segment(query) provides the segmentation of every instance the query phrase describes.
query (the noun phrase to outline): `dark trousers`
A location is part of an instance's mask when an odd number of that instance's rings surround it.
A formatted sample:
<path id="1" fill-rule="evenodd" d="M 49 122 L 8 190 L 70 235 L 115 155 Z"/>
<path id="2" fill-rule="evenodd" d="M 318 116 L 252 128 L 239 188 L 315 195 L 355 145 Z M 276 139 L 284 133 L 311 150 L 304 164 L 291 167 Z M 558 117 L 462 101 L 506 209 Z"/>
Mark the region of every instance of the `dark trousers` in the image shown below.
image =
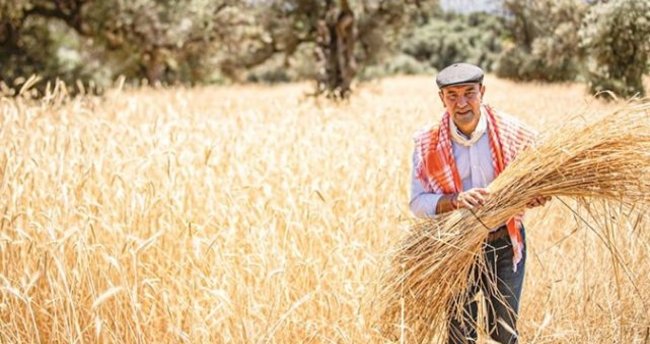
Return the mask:
<path id="1" fill-rule="evenodd" d="M 525 244 L 522 259 L 517 266 L 517 272 L 513 271 L 513 259 L 514 255 L 510 238 L 506 237 L 489 242 L 484 245 L 484 255 L 488 270 L 482 273 L 476 272 L 475 280 L 479 282 L 470 286 L 467 292 L 467 302 L 463 308 L 463 316 L 460 320 L 450 315 L 448 334 L 448 343 L 452 344 L 461 343 L 475 343 L 477 339 L 476 327 L 478 312 L 478 305 L 475 296 L 478 291 L 482 291 L 487 304 L 485 308 L 487 315 L 486 323 L 488 332 L 493 341 L 504 344 L 510 344 L 517 343 L 516 324 L 519 307 L 519 303 L 525 271 L 526 249 Z M 525 242 L 525 231 L 522 226 L 522 236 Z M 495 285 L 501 297 L 495 292 Z"/>

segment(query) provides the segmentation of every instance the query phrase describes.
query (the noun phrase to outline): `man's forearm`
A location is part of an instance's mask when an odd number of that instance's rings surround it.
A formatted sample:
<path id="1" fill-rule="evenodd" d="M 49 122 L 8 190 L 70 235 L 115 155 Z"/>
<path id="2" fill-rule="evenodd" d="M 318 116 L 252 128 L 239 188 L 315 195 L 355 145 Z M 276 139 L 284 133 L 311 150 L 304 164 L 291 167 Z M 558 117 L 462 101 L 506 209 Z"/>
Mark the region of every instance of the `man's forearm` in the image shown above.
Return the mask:
<path id="1" fill-rule="evenodd" d="M 438 201 L 436 207 L 436 214 L 439 214 L 448 212 L 453 210 L 458 209 L 458 202 L 457 200 L 458 194 L 444 194 Z"/>

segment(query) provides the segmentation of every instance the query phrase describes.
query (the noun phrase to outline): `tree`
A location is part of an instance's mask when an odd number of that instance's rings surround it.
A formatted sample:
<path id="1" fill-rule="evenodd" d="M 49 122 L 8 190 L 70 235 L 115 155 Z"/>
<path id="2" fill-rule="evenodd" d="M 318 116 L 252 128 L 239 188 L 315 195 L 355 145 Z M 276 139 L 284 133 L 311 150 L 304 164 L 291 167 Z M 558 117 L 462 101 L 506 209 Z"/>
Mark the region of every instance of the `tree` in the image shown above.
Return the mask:
<path id="1" fill-rule="evenodd" d="M 537 1 L 515 0 L 506 0 L 503 5 L 509 14 L 506 22 L 510 32 L 510 41 L 505 43 L 495 66 L 497 76 L 519 80 L 532 80 L 555 81 L 574 80 L 580 73 L 581 57 L 581 51 L 578 43 L 579 39 L 577 34 L 589 5 L 581 0 L 543 0 Z"/>
<path id="2" fill-rule="evenodd" d="M 401 44 L 401 51 L 439 70 L 455 62 L 464 61 L 476 64 L 488 71 L 492 71 L 492 66 L 501 49 L 501 37 L 505 31 L 501 18 L 485 13 L 473 13 L 468 15 L 448 13 L 428 18 L 425 24 L 416 27 L 405 34 Z"/>
<path id="3" fill-rule="evenodd" d="M 650 5 L 647 1 L 625 0 L 612 0 L 612 1 L 600 3 L 591 8 L 584 20 L 583 26 L 580 31 L 580 36 L 583 47 L 587 50 L 586 58 L 589 67 L 587 77 L 591 92 L 597 92 L 608 90 L 625 97 L 637 95 L 643 96 L 645 92 L 641 77 L 649 71 L 650 51 Z"/>
<path id="4" fill-rule="evenodd" d="M 151 83 L 162 81 L 172 82 L 176 81 L 189 82 L 202 80 L 201 74 L 206 71 L 196 67 L 203 65 L 202 60 L 208 56 L 211 45 L 222 41 L 227 34 L 227 22 L 233 17 L 224 14 L 232 3 L 224 0 L 208 2 L 195 0 L 181 2 L 173 1 L 96 1 L 89 4 L 83 14 L 82 34 L 99 42 L 104 50 L 104 55 L 114 61 L 123 61 L 128 63 L 118 63 L 116 73 L 132 76 L 142 75 Z M 188 69 L 190 73 L 182 73 Z"/>
<path id="5" fill-rule="evenodd" d="M 354 51 L 356 31 L 355 26 L 355 17 L 347 0 L 341 1 L 341 7 L 337 8 L 333 0 L 326 0 L 325 12 L 324 18 L 318 19 L 317 26 L 315 55 L 318 68 L 316 92 L 321 93 L 326 92 L 335 97 L 346 98 L 351 91 L 350 86 L 357 71 Z"/>
<path id="6" fill-rule="evenodd" d="M 359 66 L 379 61 L 384 53 L 397 47 L 397 34 L 413 13 L 420 11 L 435 0 L 246 0 L 186 0 L 181 2 L 172 0 L 16 0 L 9 2 L 5 0 L 0 5 L 0 63 L 11 66 L 11 71 L 4 70 L 2 81 L 37 72 L 49 79 L 65 74 L 65 81 L 72 82 L 79 77 L 101 78 L 109 82 L 120 74 L 130 80 L 144 78 L 150 83 L 163 82 L 199 83 L 213 80 L 215 75 L 241 81 L 243 72 L 283 55 L 287 67 L 298 48 L 312 47 L 319 69 L 313 73 L 317 80 L 317 92 L 336 97 L 349 96 L 351 83 Z"/>
<path id="7" fill-rule="evenodd" d="M 233 0 L 220 0 L 214 1 L 190 0 L 181 2 L 168 0 L 138 0 L 130 1 L 108 0 L 19 0 L 0 5 L 1 14 L 0 19 L 0 60 L 16 68 L 12 73 L 5 73 L 4 78 L 21 76 L 36 70 L 48 77 L 61 75 L 61 69 L 57 65 L 57 50 L 66 45 L 56 41 L 66 36 L 76 41 L 75 44 L 91 52 L 77 52 L 86 56 L 88 66 L 99 60 L 99 66 L 88 74 L 98 75 L 105 72 L 112 76 L 121 74 L 131 79 L 145 78 L 151 83 L 160 82 L 202 82 L 210 74 L 205 72 L 215 65 L 213 59 L 217 53 L 237 44 L 233 39 L 241 38 L 239 33 L 246 30 L 246 16 L 240 10 L 246 7 Z"/>
<path id="8" fill-rule="evenodd" d="M 354 1 L 340 0 L 272 0 L 259 6 L 259 12 L 267 14 L 258 22 L 269 35 L 269 40 L 273 47 L 272 51 L 284 54 L 287 60 L 303 44 L 313 45 L 316 64 L 316 94 L 324 94 L 337 98 L 347 97 L 350 93 L 350 85 L 359 67 L 380 60 L 383 53 L 396 50 L 398 45 L 397 34 L 412 13 L 419 10 L 427 3 L 437 3 L 437 1 L 365 0 Z"/>

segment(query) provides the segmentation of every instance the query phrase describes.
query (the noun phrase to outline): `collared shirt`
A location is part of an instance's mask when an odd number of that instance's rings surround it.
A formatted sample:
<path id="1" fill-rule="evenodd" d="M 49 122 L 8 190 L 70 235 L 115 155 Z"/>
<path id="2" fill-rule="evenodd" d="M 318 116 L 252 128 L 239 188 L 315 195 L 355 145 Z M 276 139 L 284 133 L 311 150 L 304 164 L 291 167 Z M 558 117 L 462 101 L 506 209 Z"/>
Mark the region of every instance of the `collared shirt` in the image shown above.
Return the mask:
<path id="1" fill-rule="evenodd" d="M 452 148 L 456 164 L 463 186 L 463 190 L 468 190 L 472 188 L 485 188 L 494 178 L 494 170 L 488 136 L 485 132 L 474 145 L 468 147 L 458 144 L 452 140 Z M 416 176 L 415 167 L 421 161 L 416 151 L 413 156 L 413 163 L 411 183 L 411 199 L 409 205 L 411 211 L 415 216 L 423 218 L 432 217 L 436 216 L 436 206 L 443 194 L 430 193 L 426 192 L 424 187 L 420 181 Z"/>

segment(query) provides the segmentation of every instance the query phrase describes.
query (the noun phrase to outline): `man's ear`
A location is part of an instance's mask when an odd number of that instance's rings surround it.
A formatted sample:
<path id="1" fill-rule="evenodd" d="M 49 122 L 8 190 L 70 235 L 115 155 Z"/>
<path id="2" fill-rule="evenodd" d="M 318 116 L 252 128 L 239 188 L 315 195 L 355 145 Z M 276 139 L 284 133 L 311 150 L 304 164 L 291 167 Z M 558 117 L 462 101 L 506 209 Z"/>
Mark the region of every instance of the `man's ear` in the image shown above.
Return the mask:
<path id="1" fill-rule="evenodd" d="M 444 106 L 445 104 L 444 99 L 443 92 L 441 89 L 438 94 L 439 94 L 440 99 L 442 102 Z"/>
<path id="2" fill-rule="evenodd" d="M 485 85 L 481 84 L 480 85 L 480 89 L 481 97 L 483 97 L 485 92 Z"/>

